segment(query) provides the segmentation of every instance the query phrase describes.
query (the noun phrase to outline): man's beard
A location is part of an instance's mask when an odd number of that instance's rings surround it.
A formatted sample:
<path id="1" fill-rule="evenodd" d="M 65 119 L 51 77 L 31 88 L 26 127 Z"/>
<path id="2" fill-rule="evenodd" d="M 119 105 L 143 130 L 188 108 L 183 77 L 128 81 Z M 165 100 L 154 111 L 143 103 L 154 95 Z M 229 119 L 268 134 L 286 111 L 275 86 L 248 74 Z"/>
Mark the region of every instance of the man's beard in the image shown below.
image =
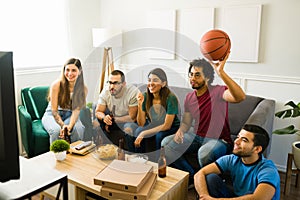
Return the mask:
<path id="1" fill-rule="evenodd" d="M 239 157 L 250 157 L 251 155 L 250 154 L 246 154 L 239 152 L 237 153 L 232 153 L 235 155 Z"/>
<path id="2" fill-rule="evenodd" d="M 252 154 L 252 152 L 243 152 L 239 151 L 235 152 L 233 149 L 232 153 L 237 156 L 240 157 L 250 157 Z"/>
<path id="3" fill-rule="evenodd" d="M 194 89 L 198 90 L 204 87 L 205 85 L 205 81 L 202 82 L 198 85 L 200 86 L 192 86 L 192 89 Z"/>
<path id="4" fill-rule="evenodd" d="M 116 89 L 112 90 L 114 91 L 113 93 L 111 89 L 110 92 L 112 96 L 116 96 L 120 93 L 121 93 L 123 87 L 120 87 L 117 91 Z"/>

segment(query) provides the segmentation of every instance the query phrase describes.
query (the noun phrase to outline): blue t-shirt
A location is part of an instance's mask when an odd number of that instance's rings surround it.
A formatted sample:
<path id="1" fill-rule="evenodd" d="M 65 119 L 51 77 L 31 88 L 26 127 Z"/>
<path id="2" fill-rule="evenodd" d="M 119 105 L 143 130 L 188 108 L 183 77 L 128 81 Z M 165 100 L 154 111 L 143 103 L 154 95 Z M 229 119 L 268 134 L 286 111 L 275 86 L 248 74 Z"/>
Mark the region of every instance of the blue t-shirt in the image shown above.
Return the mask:
<path id="1" fill-rule="evenodd" d="M 233 184 L 234 192 L 237 196 L 242 196 L 246 194 L 250 194 L 254 192 L 259 183 L 266 183 L 272 185 L 275 189 L 275 193 L 272 199 L 275 200 L 280 200 L 280 177 L 276 167 L 272 161 L 265 159 L 263 155 L 261 156 L 259 160 L 252 164 L 247 165 L 243 163 L 241 158 L 233 154 L 227 155 L 216 160 L 216 163 L 222 173 L 229 172 L 232 179 Z"/>

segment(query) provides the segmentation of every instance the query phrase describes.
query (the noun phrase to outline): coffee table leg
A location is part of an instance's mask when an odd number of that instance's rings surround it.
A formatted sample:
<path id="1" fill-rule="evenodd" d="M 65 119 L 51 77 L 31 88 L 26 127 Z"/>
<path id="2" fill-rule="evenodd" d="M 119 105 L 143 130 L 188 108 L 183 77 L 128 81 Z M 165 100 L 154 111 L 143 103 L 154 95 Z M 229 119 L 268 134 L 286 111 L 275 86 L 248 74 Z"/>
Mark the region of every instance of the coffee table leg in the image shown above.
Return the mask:
<path id="1" fill-rule="evenodd" d="M 66 176 L 63 181 L 63 198 L 64 200 L 68 200 L 69 199 L 68 196 L 68 181 L 67 176 Z"/>
<path id="2" fill-rule="evenodd" d="M 81 200 L 85 199 L 87 191 L 79 187 L 75 186 L 75 200 Z"/>

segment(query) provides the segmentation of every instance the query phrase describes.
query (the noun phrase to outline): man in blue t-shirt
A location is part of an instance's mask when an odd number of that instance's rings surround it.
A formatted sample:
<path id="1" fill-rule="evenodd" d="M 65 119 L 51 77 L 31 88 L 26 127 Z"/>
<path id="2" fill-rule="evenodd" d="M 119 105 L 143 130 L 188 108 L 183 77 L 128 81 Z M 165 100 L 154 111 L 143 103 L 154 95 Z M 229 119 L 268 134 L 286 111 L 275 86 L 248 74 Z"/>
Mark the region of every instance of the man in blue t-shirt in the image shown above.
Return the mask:
<path id="1" fill-rule="evenodd" d="M 234 142 L 233 154 L 224 156 L 212 163 L 204 167 L 195 174 L 194 179 L 195 187 L 201 200 L 211 199 L 211 197 L 222 198 L 241 197 L 244 199 L 261 199 L 268 200 L 266 199 L 279 200 L 280 198 L 280 178 L 277 170 L 274 164 L 271 160 L 267 160 L 262 154 L 268 145 L 270 140 L 267 132 L 262 128 L 256 125 L 246 124 L 240 132 Z M 228 188 L 219 175 L 224 173 L 229 174 L 232 180 L 233 186 L 233 191 Z"/>

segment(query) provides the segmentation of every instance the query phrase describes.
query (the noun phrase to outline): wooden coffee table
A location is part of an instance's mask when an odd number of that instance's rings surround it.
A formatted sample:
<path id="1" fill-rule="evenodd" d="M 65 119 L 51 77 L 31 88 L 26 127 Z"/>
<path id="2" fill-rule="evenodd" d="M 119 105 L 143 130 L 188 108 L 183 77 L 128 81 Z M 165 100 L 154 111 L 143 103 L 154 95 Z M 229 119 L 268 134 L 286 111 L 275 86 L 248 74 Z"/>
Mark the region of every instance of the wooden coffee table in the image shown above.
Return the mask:
<path id="1" fill-rule="evenodd" d="M 94 177 L 107 165 L 109 161 L 105 162 L 96 158 L 90 153 L 84 156 L 77 155 L 73 154 L 68 154 L 66 159 L 63 161 L 55 161 L 53 152 L 47 152 L 47 153 L 37 156 L 31 159 L 38 163 L 47 162 L 51 161 L 54 168 L 68 175 L 68 183 L 74 185 L 75 189 L 75 199 L 80 200 L 85 199 L 86 193 L 90 192 L 99 196 L 100 196 L 100 190 L 101 186 L 94 184 Z M 151 194 L 149 199 L 155 200 L 162 199 L 187 199 L 188 185 L 188 173 L 183 171 L 168 167 L 167 170 L 167 177 L 163 178 L 158 177 L 153 190 Z M 154 166 L 154 172 L 157 172 L 157 164 L 149 161 L 146 163 Z"/>

